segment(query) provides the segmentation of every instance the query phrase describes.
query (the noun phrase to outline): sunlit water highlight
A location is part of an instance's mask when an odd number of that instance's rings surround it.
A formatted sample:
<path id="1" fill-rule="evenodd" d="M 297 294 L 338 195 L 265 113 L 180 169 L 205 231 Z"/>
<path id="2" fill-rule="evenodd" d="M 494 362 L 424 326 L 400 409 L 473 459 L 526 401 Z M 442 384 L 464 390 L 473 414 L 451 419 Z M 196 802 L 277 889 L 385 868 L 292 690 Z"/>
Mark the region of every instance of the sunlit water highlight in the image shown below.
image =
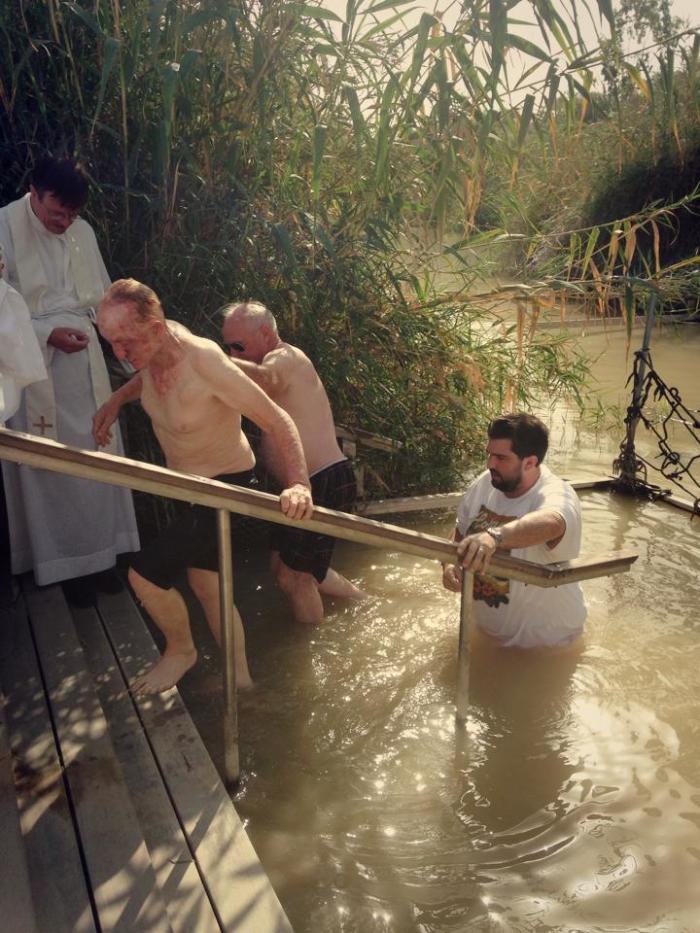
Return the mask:
<path id="1" fill-rule="evenodd" d="M 582 494 L 585 554 L 596 555 L 624 546 L 641 554 L 631 573 L 584 584 L 590 611 L 584 651 L 578 658 L 538 658 L 524 653 L 476 651 L 473 656 L 470 717 L 464 730 L 454 720 L 458 598 L 440 588 L 436 565 L 406 556 L 341 543 L 335 565 L 372 595 L 362 605 L 329 607 L 327 623 L 312 631 L 293 625 L 259 558 L 250 558 L 239 594 L 257 689 L 239 705 L 244 780 L 235 803 L 297 933 L 446 933 L 452 931 L 695 933 L 700 929 L 700 749 L 698 716 L 700 651 L 700 521 L 666 507 L 590 491 Z M 622 434 L 594 436 L 582 429 L 571 413 L 556 411 L 551 466 L 570 477 L 607 476 Z M 690 407 L 700 407 L 695 370 L 700 348 L 700 328 L 657 338 L 657 354 Z M 186 683 L 189 700 L 215 758 L 220 758 L 218 687 L 212 662 Z M 624 342 L 620 334 L 589 338 L 606 351 L 597 367 L 606 401 L 626 400 Z M 392 519 L 430 533 L 449 534 L 453 517 L 446 514 Z"/>

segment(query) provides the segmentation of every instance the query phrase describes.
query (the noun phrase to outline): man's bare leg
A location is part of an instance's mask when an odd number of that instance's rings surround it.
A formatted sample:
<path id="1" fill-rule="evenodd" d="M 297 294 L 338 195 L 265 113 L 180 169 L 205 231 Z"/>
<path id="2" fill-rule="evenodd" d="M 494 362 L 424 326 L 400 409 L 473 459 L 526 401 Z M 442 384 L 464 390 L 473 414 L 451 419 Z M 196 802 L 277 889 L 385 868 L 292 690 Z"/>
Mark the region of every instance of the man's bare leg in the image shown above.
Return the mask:
<path id="1" fill-rule="evenodd" d="M 188 580 L 193 591 L 202 606 L 211 631 L 221 648 L 221 622 L 219 592 L 219 576 L 217 572 L 193 568 L 187 568 Z M 236 683 L 239 690 L 250 689 L 253 685 L 247 662 L 245 647 L 245 636 L 241 618 L 239 613 L 234 605 L 234 653 L 236 672 Z"/>
<path id="2" fill-rule="evenodd" d="M 342 575 L 329 568 L 323 581 L 317 585 L 320 593 L 327 596 L 335 598 L 355 599 L 357 600 L 366 598 L 367 594 Z"/>
<path id="3" fill-rule="evenodd" d="M 314 625 L 322 623 L 324 614 L 323 605 L 316 580 L 312 574 L 293 570 L 285 565 L 278 556 L 277 562 L 273 560 L 273 567 L 279 586 L 290 600 L 295 618 L 299 623 Z"/>
<path id="4" fill-rule="evenodd" d="M 132 684 L 131 689 L 134 694 L 152 694 L 164 691 L 175 685 L 187 670 L 193 666 L 197 659 L 197 653 L 193 644 L 187 608 L 179 592 L 175 588 L 164 589 L 155 585 L 130 568 L 128 578 L 137 598 L 149 614 L 166 639 L 166 645 L 162 657 L 146 674 L 138 678 Z"/>

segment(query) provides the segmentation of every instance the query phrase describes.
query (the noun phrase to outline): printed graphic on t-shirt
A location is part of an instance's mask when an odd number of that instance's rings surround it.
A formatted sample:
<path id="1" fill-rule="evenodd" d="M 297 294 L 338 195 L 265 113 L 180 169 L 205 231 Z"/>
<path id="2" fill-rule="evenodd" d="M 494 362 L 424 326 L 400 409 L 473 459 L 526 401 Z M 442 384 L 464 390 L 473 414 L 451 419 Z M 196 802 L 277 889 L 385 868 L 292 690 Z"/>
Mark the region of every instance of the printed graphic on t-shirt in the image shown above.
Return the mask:
<path id="1" fill-rule="evenodd" d="M 509 604 L 509 580 L 490 573 L 481 574 L 477 572 L 474 576 L 474 587 L 473 591 L 474 599 L 484 601 L 490 608 L 497 608 L 502 604 Z M 479 512 L 470 524 L 467 530 L 467 535 L 485 531 L 488 527 L 500 525 L 512 521 L 515 517 L 499 515 L 482 504 Z"/>

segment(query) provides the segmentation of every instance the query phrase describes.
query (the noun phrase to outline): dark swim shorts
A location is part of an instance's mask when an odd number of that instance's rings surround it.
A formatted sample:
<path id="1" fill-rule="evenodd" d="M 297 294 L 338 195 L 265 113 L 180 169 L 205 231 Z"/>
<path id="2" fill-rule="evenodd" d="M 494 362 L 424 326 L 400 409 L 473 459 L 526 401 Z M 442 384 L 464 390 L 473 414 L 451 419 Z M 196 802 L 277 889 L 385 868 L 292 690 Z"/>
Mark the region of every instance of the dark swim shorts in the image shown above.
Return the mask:
<path id="1" fill-rule="evenodd" d="M 173 587 L 183 572 L 188 568 L 203 569 L 218 572 L 219 567 L 218 554 L 217 519 L 216 509 L 200 505 L 177 501 L 175 518 L 157 538 L 150 542 L 132 558 L 131 565 L 136 572 L 157 586 L 166 589 Z M 216 476 L 216 480 L 237 486 L 250 487 L 256 484 L 253 470 Z M 232 541 L 235 547 L 236 530 L 242 517 L 231 512 Z"/>
<path id="2" fill-rule="evenodd" d="M 271 529 L 270 542 L 272 550 L 279 551 L 282 560 L 289 569 L 313 574 L 319 583 L 324 580 L 330 564 L 335 543 L 335 538 L 319 533 L 303 531 L 294 526 L 276 525 Z M 346 512 L 352 511 L 357 495 L 355 476 L 350 462 L 346 459 L 329 466 L 311 477 L 311 487 L 314 504 Z"/>

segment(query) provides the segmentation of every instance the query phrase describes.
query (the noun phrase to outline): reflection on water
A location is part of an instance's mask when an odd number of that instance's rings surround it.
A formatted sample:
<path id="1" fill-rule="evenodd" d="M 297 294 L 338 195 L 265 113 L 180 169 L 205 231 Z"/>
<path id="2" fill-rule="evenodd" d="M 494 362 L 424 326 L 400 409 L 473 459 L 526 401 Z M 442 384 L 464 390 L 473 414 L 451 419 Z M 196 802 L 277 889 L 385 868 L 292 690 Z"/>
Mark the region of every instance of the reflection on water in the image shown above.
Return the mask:
<path id="1" fill-rule="evenodd" d="M 700 753 L 698 716 L 700 651 L 700 521 L 670 508 L 598 493 L 582 493 L 585 553 L 597 555 L 622 546 L 640 551 L 631 573 L 584 584 L 590 611 L 585 646 L 579 657 L 541 657 L 474 646 L 469 721 L 460 729 L 454 721 L 458 598 L 440 588 L 437 567 L 410 557 L 343 544 L 338 551 L 337 567 L 374 595 L 360 606 L 331 606 L 326 624 L 312 631 L 291 624 L 283 599 L 274 592 L 262 561 L 251 559 L 240 597 L 258 689 L 241 701 L 240 722 L 245 779 L 235 803 L 297 933 L 446 933 L 452 931 L 696 933 L 700 926 Z M 607 475 L 620 435 L 594 437 L 579 428 L 571 413 L 555 412 L 553 466 L 571 477 Z M 215 758 L 220 756 L 217 700 L 210 682 L 190 680 L 192 702 Z M 665 344 L 660 355 L 674 356 L 674 381 L 687 380 L 686 393 L 696 391 L 687 344 L 700 351 L 700 336 L 690 334 L 675 357 Z M 452 517 L 438 515 L 398 520 L 429 532 L 448 534 Z M 609 382 L 617 366 L 622 398 L 624 351 L 621 338 L 610 350 Z"/>

